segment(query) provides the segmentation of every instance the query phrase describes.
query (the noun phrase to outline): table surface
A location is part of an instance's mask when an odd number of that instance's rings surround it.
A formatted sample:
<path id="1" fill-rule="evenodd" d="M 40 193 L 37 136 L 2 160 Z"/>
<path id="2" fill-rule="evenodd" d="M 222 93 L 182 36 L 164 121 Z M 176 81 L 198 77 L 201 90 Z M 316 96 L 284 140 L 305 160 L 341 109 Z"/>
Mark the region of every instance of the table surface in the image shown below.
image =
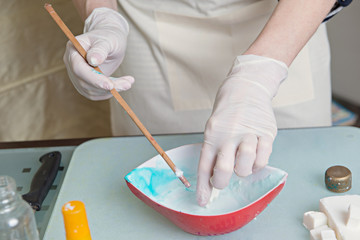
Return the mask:
<path id="1" fill-rule="evenodd" d="M 75 149 L 45 234 L 44 239 L 49 240 L 65 239 L 61 208 L 63 204 L 71 200 L 82 200 L 86 206 L 89 224 L 93 239 L 243 239 L 256 240 L 271 239 L 298 240 L 309 239 L 309 233 L 302 225 L 303 212 L 312 210 L 319 211 L 319 200 L 324 197 L 347 194 L 360 194 L 359 176 L 360 172 L 360 130 L 353 127 L 333 127 L 331 128 L 317 128 L 286 130 L 280 130 L 276 139 L 270 161 L 270 165 L 284 170 L 290 174 L 283 190 L 258 217 L 242 228 L 234 232 L 220 236 L 200 237 L 186 233 L 174 225 L 164 217 L 143 203 L 132 194 L 125 184 L 124 176 L 138 165 L 156 155 L 155 151 L 144 137 L 129 137 L 97 139 L 86 142 Z M 333 165 L 345 165 L 353 172 L 353 188 L 346 193 L 339 194 L 328 191 L 324 184 L 324 174 L 327 168 Z M 155 137 L 159 144 L 166 150 L 187 144 L 202 142 L 203 134 L 191 134 L 187 135 L 172 135 Z"/>
<path id="2" fill-rule="evenodd" d="M 62 156 L 59 170 L 52 186 L 44 200 L 40 211 L 35 212 L 35 216 L 39 232 L 41 237 L 43 236 L 52 212 L 52 210 L 55 204 L 56 198 L 60 190 L 60 187 L 64 178 L 73 152 L 76 147 L 74 146 L 59 146 L 53 145 L 59 141 L 47 141 L 45 142 L 28 142 L 0 144 L 0 175 L 5 175 L 10 176 L 15 179 L 17 186 L 17 192 L 21 195 L 29 192 L 32 178 L 35 174 L 41 165 L 40 157 L 47 153 L 54 151 L 59 151 Z"/>

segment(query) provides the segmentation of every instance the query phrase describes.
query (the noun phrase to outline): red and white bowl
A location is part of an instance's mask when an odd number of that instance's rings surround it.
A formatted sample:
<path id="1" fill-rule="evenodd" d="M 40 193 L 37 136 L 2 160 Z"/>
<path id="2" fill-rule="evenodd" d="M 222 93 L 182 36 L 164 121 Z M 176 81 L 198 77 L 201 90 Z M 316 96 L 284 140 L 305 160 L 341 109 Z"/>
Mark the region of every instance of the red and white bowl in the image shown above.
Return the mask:
<path id="1" fill-rule="evenodd" d="M 236 230 L 247 224 L 269 205 L 270 202 L 277 196 L 284 186 L 287 177 L 287 173 L 279 169 L 268 167 L 246 178 L 239 178 L 234 175 L 228 188 L 221 191 L 219 197 L 210 204 L 208 208 L 204 208 L 197 205 L 195 197 L 196 179 L 196 174 L 201 148 L 201 144 L 192 144 L 179 147 L 166 152 L 178 168 L 184 172 L 184 176 L 188 179 L 192 186 L 190 189 L 186 189 L 159 155 L 154 157 L 142 164 L 126 175 L 125 179 L 129 188 L 135 196 L 170 220 L 176 225 L 187 232 L 196 235 L 203 235 L 207 236 L 225 234 Z"/>

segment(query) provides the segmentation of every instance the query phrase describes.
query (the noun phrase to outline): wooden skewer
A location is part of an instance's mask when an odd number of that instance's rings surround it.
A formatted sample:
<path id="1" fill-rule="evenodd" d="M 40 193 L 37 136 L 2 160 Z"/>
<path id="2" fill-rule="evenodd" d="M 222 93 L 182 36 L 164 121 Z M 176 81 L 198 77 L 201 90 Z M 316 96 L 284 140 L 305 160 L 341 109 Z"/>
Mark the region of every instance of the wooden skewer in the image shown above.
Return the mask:
<path id="1" fill-rule="evenodd" d="M 187 179 L 183 176 L 182 172 L 178 169 L 168 156 L 160 146 L 141 122 L 129 106 L 117 91 L 114 88 L 110 90 L 111 93 L 128 114 L 137 126 L 162 157 L 176 175 L 187 188 L 191 186 Z M 76 49 L 85 60 L 86 62 L 86 51 L 77 40 L 69 29 L 61 19 L 50 4 L 46 3 L 44 7 L 49 13 L 64 33 L 72 43 Z M 95 70 L 101 73 L 103 72 L 97 67 L 94 67 Z"/>

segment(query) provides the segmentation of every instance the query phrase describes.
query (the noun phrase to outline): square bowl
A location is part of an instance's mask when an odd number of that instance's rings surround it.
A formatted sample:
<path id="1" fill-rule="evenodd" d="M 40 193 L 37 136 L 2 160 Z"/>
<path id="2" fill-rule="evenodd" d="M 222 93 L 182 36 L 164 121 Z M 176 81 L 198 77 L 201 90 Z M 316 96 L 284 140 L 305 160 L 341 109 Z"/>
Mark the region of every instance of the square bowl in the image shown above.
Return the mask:
<path id="1" fill-rule="evenodd" d="M 287 173 L 279 169 L 268 166 L 257 172 L 245 178 L 241 178 L 233 174 L 229 186 L 220 192 L 219 197 L 205 207 L 198 206 L 196 200 L 196 173 L 202 144 L 197 144 L 185 145 L 166 152 L 175 165 L 184 172 L 184 175 L 191 184 L 191 188 L 186 188 L 175 175 L 160 155 L 154 157 L 140 165 L 125 176 L 126 183 L 135 196 L 167 218 L 184 231 L 196 235 L 208 236 L 225 234 L 237 230 L 248 223 L 264 210 L 273 199 L 277 196 L 284 186 L 287 177 Z"/>

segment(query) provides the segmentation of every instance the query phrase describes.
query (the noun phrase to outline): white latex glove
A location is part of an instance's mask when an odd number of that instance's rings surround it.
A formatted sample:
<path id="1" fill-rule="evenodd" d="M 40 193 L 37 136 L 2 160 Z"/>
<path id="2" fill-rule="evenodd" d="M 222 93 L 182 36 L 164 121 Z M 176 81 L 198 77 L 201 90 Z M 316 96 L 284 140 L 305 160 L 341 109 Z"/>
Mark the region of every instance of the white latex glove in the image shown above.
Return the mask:
<path id="1" fill-rule="evenodd" d="M 87 63 L 81 56 L 74 47 L 71 42 L 67 42 L 66 51 L 63 58 L 71 81 L 80 94 L 92 100 L 102 100 L 110 98 L 113 95 L 108 91 L 114 88 L 118 91 L 122 91 L 130 89 L 133 82 L 134 78 L 130 76 L 126 76 L 118 78 L 108 78 L 119 66 L 123 60 L 126 48 L 126 43 L 129 27 L 125 19 L 117 12 L 109 8 L 96 8 L 85 21 L 84 34 L 77 36 L 76 38 L 87 52 Z M 88 63 L 95 67 L 98 66 L 105 75 L 101 74 L 88 65 Z"/>
<path id="2" fill-rule="evenodd" d="M 252 55 L 242 55 L 236 59 L 229 74 L 219 89 L 216 98 L 212 114 L 207 123 L 204 134 L 204 142 L 202 148 L 198 169 L 197 192 L 197 200 L 199 205 L 203 206 L 207 204 L 210 198 L 213 187 L 217 189 L 223 189 L 228 185 L 231 177 L 234 171 L 238 176 L 246 176 L 257 170 L 262 168 L 267 165 L 269 157 L 272 151 L 272 145 L 277 132 L 277 126 L 271 103 L 272 99 L 276 94 L 281 82 L 287 77 L 288 68 L 285 63 L 272 59 L 264 57 Z"/>

